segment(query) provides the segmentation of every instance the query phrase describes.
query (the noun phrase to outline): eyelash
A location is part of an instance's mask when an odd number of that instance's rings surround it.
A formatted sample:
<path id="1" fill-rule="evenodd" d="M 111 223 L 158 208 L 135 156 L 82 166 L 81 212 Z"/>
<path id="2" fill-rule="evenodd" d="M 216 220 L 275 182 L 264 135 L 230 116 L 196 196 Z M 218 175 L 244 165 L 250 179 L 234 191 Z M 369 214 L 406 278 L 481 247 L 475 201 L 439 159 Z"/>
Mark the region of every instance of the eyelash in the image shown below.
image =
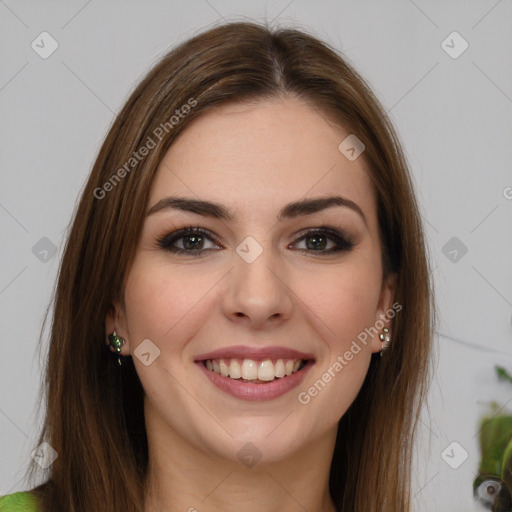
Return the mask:
<path id="1" fill-rule="evenodd" d="M 182 254 L 194 256 L 214 249 L 189 250 L 181 249 L 173 246 L 172 244 L 188 235 L 202 235 L 208 238 L 213 242 L 217 244 L 214 234 L 206 229 L 191 225 L 189 226 L 172 232 L 162 236 L 157 239 L 157 243 L 159 247 L 167 251 L 177 254 Z M 312 235 L 319 234 L 325 235 L 336 243 L 337 247 L 324 251 L 317 251 L 309 249 L 299 249 L 300 252 L 313 253 L 323 256 L 341 252 L 348 252 L 354 247 L 355 243 L 350 236 L 335 229 L 329 226 L 322 225 L 318 228 L 311 229 L 301 234 L 299 239 L 294 243 L 297 243 Z"/>

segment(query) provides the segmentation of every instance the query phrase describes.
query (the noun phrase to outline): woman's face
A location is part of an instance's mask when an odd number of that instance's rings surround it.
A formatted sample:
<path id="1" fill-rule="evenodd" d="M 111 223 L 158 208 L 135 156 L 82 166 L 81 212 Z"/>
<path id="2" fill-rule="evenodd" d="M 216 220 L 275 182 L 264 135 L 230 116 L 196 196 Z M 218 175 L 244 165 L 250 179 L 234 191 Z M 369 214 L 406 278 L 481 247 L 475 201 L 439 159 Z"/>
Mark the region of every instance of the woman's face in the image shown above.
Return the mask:
<path id="1" fill-rule="evenodd" d="M 198 118 L 177 139 L 162 161 L 153 182 L 141 239 L 126 281 L 124 300 L 116 305 L 116 330 L 126 341 L 122 353 L 131 356 L 145 391 L 146 426 L 164 438 L 174 437 L 199 450 L 237 462 L 240 448 L 251 441 L 264 461 L 275 461 L 329 437 L 332 441 L 338 421 L 356 397 L 366 375 L 372 353 L 381 350 L 379 335 L 365 330 L 381 323 L 393 303 L 394 285 L 383 283 L 376 203 L 363 156 L 351 161 L 337 147 L 350 133 L 331 125 L 317 110 L 295 98 L 261 102 L 256 105 L 228 104 Z M 213 203 L 218 206 L 210 206 L 172 202 L 170 198 Z M 337 196 L 344 199 L 325 204 L 310 201 Z M 115 317 L 109 313 L 106 327 L 112 332 Z M 191 226 L 202 230 L 172 235 Z M 305 367 L 289 376 L 304 360 L 309 360 Z"/>

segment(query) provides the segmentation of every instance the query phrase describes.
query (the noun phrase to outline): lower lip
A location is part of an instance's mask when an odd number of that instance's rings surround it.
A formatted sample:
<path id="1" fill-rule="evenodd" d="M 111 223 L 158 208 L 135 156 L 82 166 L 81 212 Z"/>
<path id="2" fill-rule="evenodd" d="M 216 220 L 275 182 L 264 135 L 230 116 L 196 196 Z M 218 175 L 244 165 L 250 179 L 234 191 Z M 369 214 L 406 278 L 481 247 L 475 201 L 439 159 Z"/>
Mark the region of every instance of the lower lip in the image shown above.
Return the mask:
<path id="1" fill-rule="evenodd" d="M 210 381 L 220 389 L 225 392 L 237 398 L 250 401 L 256 401 L 271 400 L 283 395 L 299 385 L 303 380 L 314 363 L 313 359 L 308 361 L 305 366 L 299 371 L 288 376 L 276 379 L 267 383 L 252 383 L 241 380 L 235 380 L 218 374 L 206 368 L 201 360 L 196 363 Z"/>

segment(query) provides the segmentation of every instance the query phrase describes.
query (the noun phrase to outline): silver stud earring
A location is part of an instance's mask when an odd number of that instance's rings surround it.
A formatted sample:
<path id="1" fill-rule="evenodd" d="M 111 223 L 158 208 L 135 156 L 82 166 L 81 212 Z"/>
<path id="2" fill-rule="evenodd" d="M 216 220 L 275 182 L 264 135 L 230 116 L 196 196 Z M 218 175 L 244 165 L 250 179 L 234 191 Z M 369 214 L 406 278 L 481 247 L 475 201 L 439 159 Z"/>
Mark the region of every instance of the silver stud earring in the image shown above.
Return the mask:
<path id="1" fill-rule="evenodd" d="M 382 356 L 384 351 L 388 348 L 390 340 L 391 340 L 391 336 L 388 328 L 384 328 L 382 333 L 379 336 L 380 340 L 383 341 L 382 347 L 380 353 L 381 358 Z"/>

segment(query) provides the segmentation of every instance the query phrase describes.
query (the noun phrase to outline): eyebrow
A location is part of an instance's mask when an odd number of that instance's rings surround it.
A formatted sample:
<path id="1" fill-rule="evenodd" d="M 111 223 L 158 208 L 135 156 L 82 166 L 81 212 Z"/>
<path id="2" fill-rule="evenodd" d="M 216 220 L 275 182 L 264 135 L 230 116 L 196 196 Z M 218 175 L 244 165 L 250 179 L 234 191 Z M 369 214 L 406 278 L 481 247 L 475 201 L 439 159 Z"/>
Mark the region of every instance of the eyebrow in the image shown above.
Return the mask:
<path id="1" fill-rule="evenodd" d="M 362 210 L 358 204 L 347 198 L 340 196 L 329 196 L 319 198 L 305 199 L 289 203 L 283 207 L 278 216 L 278 221 L 295 218 L 300 216 L 309 215 L 333 207 L 345 207 L 354 211 L 360 215 L 367 226 L 367 220 Z M 147 213 L 148 216 L 165 209 L 175 209 L 185 211 L 204 216 L 229 221 L 233 220 L 234 216 L 222 205 L 217 203 L 207 201 L 175 196 L 170 196 L 162 199 L 152 206 Z"/>

